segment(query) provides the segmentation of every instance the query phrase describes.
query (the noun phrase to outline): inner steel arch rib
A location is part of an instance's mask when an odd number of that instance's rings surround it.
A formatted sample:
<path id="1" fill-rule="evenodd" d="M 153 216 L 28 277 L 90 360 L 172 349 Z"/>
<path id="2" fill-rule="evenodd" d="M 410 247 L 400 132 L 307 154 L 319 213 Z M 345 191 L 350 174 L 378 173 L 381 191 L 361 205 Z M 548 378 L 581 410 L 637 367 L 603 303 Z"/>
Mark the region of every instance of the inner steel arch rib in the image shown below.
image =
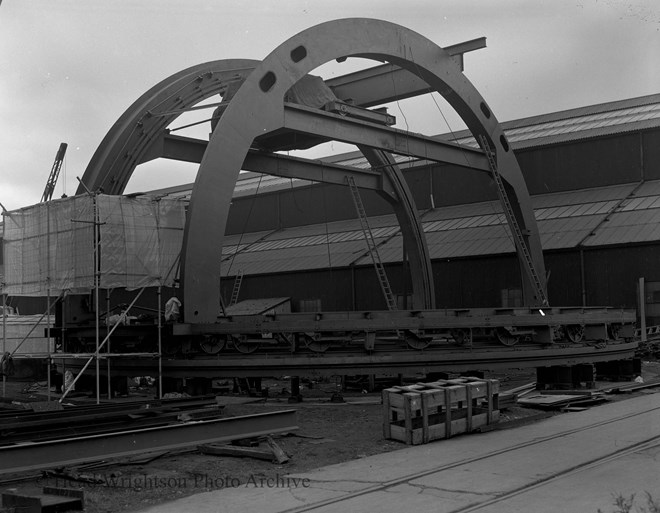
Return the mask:
<path id="1" fill-rule="evenodd" d="M 85 186 L 90 190 L 102 189 L 105 194 L 122 194 L 136 166 L 141 163 L 153 144 L 162 136 L 164 129 L 189 108 L 202 101 L 224 92 L 229 82 L 235 80 L 244 80 L 260 61 L 245 59 L 227 59 L 200 64 L 181 71 L 160 82 L 145 93 L 132 104 L 109 130 L 91 159 L 84 173 L 76 194 L 85 194 Z"/>
<path id="2" fill-rule="evenodd" d="M 219 265 L 222 249 L 222 235 L 227 219 L 234 184 L 250 146 L 256 138 L 280 129 L 284 122 L 284 96 L 291 86 L 312 70 L 334 59 L 352 56 L 391 62 L 417 75 L 443 96 L 459 114 L 475 137 L 485 136 L 495 153 L 499 172 L 509 191 L 514 214 L 524 235 L 524 243 L 540 276 L 545 277 L 544 266 L 539 236 L 525 183 L 516 160 L 497 121 L 485 102 L 448 53 L 421 35 L 392 23 L 367 19 L 346 19 L 324 23 L 302 32 L 280 45 L 248 76 L 228 106 L 210 140 L 199 170 L 192 194 L 182 250 L 182 282 L 184 286 L 184 317 L 188 323 L 214 323 L 218 313 Z M 539 306 L 539 298 L 531 298 L 530 293 L 535 287 L 524 274 L 523 281 L 527 302 Z"/>

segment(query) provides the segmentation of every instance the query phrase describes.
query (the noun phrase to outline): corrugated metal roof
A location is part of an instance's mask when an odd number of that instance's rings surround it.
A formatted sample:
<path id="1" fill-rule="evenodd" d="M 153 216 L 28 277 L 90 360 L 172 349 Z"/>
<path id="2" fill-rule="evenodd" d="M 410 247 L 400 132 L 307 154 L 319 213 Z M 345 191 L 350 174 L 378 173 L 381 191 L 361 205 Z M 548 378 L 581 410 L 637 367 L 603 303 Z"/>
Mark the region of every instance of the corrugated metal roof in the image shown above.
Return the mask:
<path id="1" fill-rule="evenodd" d="M 534 209 L 536 210 L 544 208 L 565 205 L 581 205 L 591 203 L 604 202 L 614 200 L 620 200 L 626 197 L 633 191 L 637 184 L 626 184 L 622 185 L 617 185 L 587 189 L 546 194 L 533 196 L 531 200 Z"/>
<path id="2" fill-rule="evenodd" d="M 579 108 L 501 123 L 501 125 L 512 148 L 517 149 L 548 145 L 557 143 L 660 127 L 660 93 L 633 99 Z M 477 147 L 477 143 L 468 130 L 462 130 L 454 133 L 437 136 L 441 139 L 472 147 Z"/>
<path id="3" fill-rule="evenodd" d="M 569 249 L 579 245 L 590 246 L 619 244 L 660 240 L 660 180 L 641 184 L 629 184 L 537 196 L 533 198 L 543 250 Z M 249 234 L 251 243 L 243 245 L 242 251 L 232 258 L 231 269 L 240 269 L 247 274 L 256 274 L 372 264 L 357 220 L 345 221 L 291 228 L 269 233 Z M 514 252 L 514 246 L 502 213 L 493 211 L 501 208 L 494 201 L 474 204 L 446 207 L 426 212 L 422 222 L 432 260 Z M 400 262 L 402 257 L 402 239 L 396 218 L 393 214 L 370 219 L 382 263 Z M 227 238 L 227 243 L 237 244 L 238 236 Z"/>
<path id="4" fill-rule="evenodd" d="M 660 208 L 656 207 L 646 209 L 641 206 L 639 210 L 629 211 L 618 211 L 610 215 L 608 220 L 600 226 L 594 235 L 585 240 L 584 246 L 598 246 L 602 245 L 634 243 L 655 241 L 660 239 Z"/>
<path id="5" fill-rule="evenodd" d="M 566 219 L 556 219 L 543 221 L 538 223 L 542 246 L 544 250 L 548 250 L 565 249 L 575 247 L 589 235 L 592 231 L 602 220 L 604 216 L 596 215 L 591 216 L 577 217 Z"/>

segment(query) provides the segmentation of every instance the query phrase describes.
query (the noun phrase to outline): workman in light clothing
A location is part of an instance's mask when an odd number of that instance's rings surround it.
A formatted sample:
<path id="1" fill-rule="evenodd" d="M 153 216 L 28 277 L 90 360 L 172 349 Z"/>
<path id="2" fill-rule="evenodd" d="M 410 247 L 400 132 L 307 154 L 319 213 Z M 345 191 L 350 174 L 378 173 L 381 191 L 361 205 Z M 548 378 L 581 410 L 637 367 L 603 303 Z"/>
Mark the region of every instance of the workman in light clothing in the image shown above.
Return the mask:
<path id="1" fill-rule="evenodd" d="M 180 312 L 181 302 L 177 297 L 173 296 L 166 302 L 165 307 L 165 314 L 164 314 L 166 322 L 178 322 L 180 316 Z"/>

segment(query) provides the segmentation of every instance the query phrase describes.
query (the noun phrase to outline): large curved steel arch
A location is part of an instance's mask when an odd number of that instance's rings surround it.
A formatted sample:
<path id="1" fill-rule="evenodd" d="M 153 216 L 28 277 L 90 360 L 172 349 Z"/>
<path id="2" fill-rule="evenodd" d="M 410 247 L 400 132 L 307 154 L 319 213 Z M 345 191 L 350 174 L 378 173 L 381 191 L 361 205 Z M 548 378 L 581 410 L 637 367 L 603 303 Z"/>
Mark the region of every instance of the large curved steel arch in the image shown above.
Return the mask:
<path id="1" fill-rule="evenodd" d="M 81 194 L 88 190 L 100 190 L 109 194 L 122 194 L 137 165 L 160 154 L 159 144 L 167 126 L 194 105 L 213 96 L 224 93 L 230 86 L 231 81 L 243 82 L 260 61 L 240 59 L 227 59 L 200 64 L 181 71 L 163 80 L 146 92 L 127 109 L 108 132 L 89 163 L 81 181 L 77 194 Z M 374 167 L 381 170 L 388 183 L 380 192 L 381 196 L 391 204 L 398 219 L 409 255 L 412 286 L 413 304 L 418 308 L 435 308 L 435 301 L 431 263 L 419 216 L 411 194 L 400 170 L 392 158 L 385 152 L 364 148 L 359 148 Z"/>
<path id="2" fill-rule="evenodd" d="M 145 161 L 153 147 L 163 135 L 164 129 L 189 108 L 202 101 L 224 92 L 230 82 L 236 80 L 243 81 L 259 63 L 259 61 L 244 59 L 226 59 L 201 64 L 183 70 L 163 80 L 143 94 L 128 108 L 109 130 L 94 154 L 83 175 L 77 194 L 84 194 L 87 189 L 95 191 L 100 189 L 107 194 L 122 194 L 137 165 Z"/>
<path id="3" fill-rule="evenodd" d="M 496 119 L 479 93 L 466 78 L 450 55 L 431 41 L 413 31 L 392 23 L 369 19 L 344 19 L 321 24 L 304 31 L 286 41 L 265 58 L 245 80 L 225 111 L 212 136 L 201 163 L 192 193 L 182 252 L 182 275 L 185 321 L 195 323 L 210 323 L 216 321 L 219 304 L 219 265 L 222 249 L 222 238 L 235 182 L 248 152 L 255 139 L 283 128 L 285 115 L 284 97 L 289 88 L 312 70 L 334 59 L 358 57 L 393 63 L 420 77 L 452 105 L 478 140 L 484 137 L 495 154 L 497 165 L 513 209 L 513 213 L 523 234 L 525 246 L 545 287 L 545 274 L 541 246 L 526 185 L 516 160 Z M 523 282 L 528 298 L 535 288 L 529 277 L 523 275 Z M 541 298 L 536 297 L 527 303 L 541 305 Z"/>

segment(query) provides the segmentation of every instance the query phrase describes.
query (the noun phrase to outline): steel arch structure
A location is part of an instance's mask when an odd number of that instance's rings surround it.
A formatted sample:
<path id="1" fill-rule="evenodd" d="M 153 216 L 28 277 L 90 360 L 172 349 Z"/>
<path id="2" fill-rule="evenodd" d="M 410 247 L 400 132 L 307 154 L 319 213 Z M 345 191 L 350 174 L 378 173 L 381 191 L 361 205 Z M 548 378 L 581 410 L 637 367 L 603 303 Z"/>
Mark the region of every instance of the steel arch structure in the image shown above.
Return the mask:
<path id="1" fill-rule="evenodd" d="M 316 177 L 313 162 L 303 171 L 304 163 L 273 153 L 280 148 L 276 142 L 292 134 L 319 140 L 339 140 L 357 144 L 375 169 L 371 172 L 337 166 L 324 166 L 326 180 L 341 183 L 344 176 L 355 176 L 358 186 L 377 190 L 390 201 L 399 220 L 404 238 L 413 250 L 410 258 L 413 291 L 418 305 L 423 308 L 434 308 L 432 276 L 428 252 L 414 202 L 401 173 L 388 156 L 390 152 L 492 172 L 481 152 L 414 134 L 285 102 L 285 95 L 299 80 L 329 61 L 355 57 L 387 62 L 404 70 L 444 97 L 459 114 L 477 140 L 488 145 L 502 180 L 504 193 L 510 201 L 511 216 L 523 235 L 515 242 L 521 264 L 526 305 L 542 306 L 546 288 L 544 264 L 539 235 L 525 182 L 515 157 L 498 122 L 484 100 L 449 53 L 419 34 L 396 24 L 372 19 L 342 19 L 321 24 L 299 33 L 283 43 L 262 61 L 237 60 L 217 61 L 187 69 L 163 81 L 136 101 L 112 128 L 95 154 L 83 178 L 86 187 L 116 194 L 122 193 L 136 165 L 167 153 L 168 136 L 164 128 L 191 105 L 226 90 L 230 81 L 240 81 L 240 85 L 228 103 L 203 153 L 191 198 L 182 248 L 181 275 L 185 321 L 189 323 L 213 323 L 219 312 L 219 287 L 222 241 L 235 183 L 241 170 L 261 166 L 283 176 Z M 542 279 L 535 284 L 523 262 L 533 263 L 533 270 Z M 252 149 L 256 144 L 263 150 L 257 153 Z M 372 98 L 363 105 L 379 103 Z"/>

